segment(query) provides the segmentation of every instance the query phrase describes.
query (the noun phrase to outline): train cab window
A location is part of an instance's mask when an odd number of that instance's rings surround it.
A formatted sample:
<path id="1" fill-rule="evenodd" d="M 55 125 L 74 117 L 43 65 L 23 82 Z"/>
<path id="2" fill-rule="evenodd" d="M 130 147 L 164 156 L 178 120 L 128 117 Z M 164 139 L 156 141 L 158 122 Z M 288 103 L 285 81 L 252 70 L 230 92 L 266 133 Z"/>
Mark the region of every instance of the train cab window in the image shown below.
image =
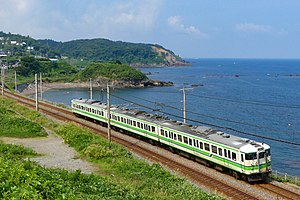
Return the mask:
<path id="1" fill-rule="evenodd" d="M 174 133 L 174 140 L 177 140 L 177 134 Z"/>
<path id="2" fill-rule="evenodd" d="M 224 149 L 224 156 L 227 157 L 227 151 L 228 150 Z"/>
<path id="3" fill-rule="evenodd" d="M 203 149 L 203 144 L 204 143 L 200 142 L 200 149 Z"/>
<path id="4" fill-rule="evenodd" d="M 270 149 L 267 149 L 265 152 L 267 157 L 271 155 Z"/>
<path id="5" fill-rule="evenodd" d="M 204 142 L 204 146 L 206 151 L 210 151 L 210 149 L 209 144 L 205 143 Z"/>
<path id="6" fill-rule="evenodd" d="M 182 136 L 180 135 L 178 135 L 178 141 L 182 142 Z"/>
<path id="7" fill-rule="evenodd" d="M 193 142 L 192 144 L 192 139 L 189 138 L 189 145 L 191 145 L 192 147 Z"/>
<path id="8" fill-rule="evenodd" d="M 213 145 L 212 146 L 212 153 L 218 154 L 217 153 L 217 147 Z"/>
<path id="9" fill-rule="evenodd" d="M 260 152 L 259 155 L 259 159 L 266 157 L 265 156 L 265 152 Z"/>
<path id="10" fill-rule="evenodd" d="M 188 144 L 188 138 L 184 136 L 183 139 L 184 143 Z"/>
<path id="11" fill-rule="evenodd" d="M 221 157 L 222 155 L 222 149 L 220 148 L 218 148 L 218 153 Z"/>
<path id="12" fill-rule="evenodd" d="M 236 153 L 232 152 L 232 158 L 235 162 L 236 160 Z"/>
<path id="13" fill-rule="evenodd" d="M 228 158 L 231 159 L 231 152 L 232 151 L 228 150 Z"/>
<path id="14" fill-rule="evenodd" d="M 256 153 L 248 153 L 246 154 L 245 155 L 245 159 L 248 160 L 252 160 L 257 158 Z"/>

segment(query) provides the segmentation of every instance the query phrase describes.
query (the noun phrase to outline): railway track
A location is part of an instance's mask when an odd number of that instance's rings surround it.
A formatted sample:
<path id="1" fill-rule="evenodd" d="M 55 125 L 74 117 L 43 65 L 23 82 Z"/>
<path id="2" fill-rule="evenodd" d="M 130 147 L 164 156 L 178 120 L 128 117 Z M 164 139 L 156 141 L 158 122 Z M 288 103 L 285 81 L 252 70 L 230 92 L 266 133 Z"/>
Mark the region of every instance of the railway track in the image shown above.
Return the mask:
<path id="1" fill-rule="evenodd" d="M 285 199 L 296 200 L 300 200 L 300 195 L 292 191 L 290 191 L 284 188 L 278 186 L 271 183 L 260 183 L 262 184 L 258 184 L 257 187 L 261 188 L 274 194 L 277 198 L 278 199 Z"/>
<path id="2" fill-rule="evenodd" d="M 133 143 L 121 137 L 116 134 L 112 134 L 112 140 L 117 143 L 121 144 L 129 149 L 133 152 L 154 162 L 160 163 L 168 168 L 181 174 L 188 178 L 193 182 L 198 185 L 203 185 L 221 196 L 225 196 L 231 199 L 260 199 L 255 196 L 247 193 L 235 187 L 222 182 L 211 177 L 201 172 L 187 166 L 181 163 L 171 159 L 165 156 L 161 153 L 158 153 L 148 149 L 136 143 Z M 108 136 L 104 129 L 104 128 L 94 123 L 75 117 L 71 111 L 48 103 L 43 102 L 39 102 L 39 111 L 60 120 L 65 121 L 70 121 L 75 122 L 87 128 L 104 137 Z M 274 193 L 277 197 L 285 199 L 300 199 L 300 196 L 294 193 L 292 194 L 288 194 L 288 191 L 282 192 L 281 188 L 276 189 L 272 188 L 271 184 L 261 184 L 259 187 L 270 192 Z M 23 104 L 27 105 L 28 107 L 35 108 L 35 100 L 29 98 L 24 96 L 6 91 L 5 96 L 16 100 Z"/>

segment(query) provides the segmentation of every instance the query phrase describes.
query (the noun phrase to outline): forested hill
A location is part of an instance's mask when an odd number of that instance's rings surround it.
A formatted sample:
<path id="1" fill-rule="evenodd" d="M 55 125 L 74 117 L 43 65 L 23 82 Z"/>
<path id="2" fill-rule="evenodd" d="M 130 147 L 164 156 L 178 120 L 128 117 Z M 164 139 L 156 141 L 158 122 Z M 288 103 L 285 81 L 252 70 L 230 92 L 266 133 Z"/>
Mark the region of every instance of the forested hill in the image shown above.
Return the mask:
<path id="1" fill-rule="evenodd" d="M 143 66 L 174 65 L 186 65 L 187 63 L 178 56 L 177 56 L 171 51 L 166 49 L 159 45 L 153 44 L 132 43 L 119 41 L 113 41 L 105 39 L 97 38 L 99 39 L 84 39 L 76 40 L 65 42 L 58 42 L 51 40 L 38 40 L 42 44 L 51 47 L 57 51 L 62 55 L 71 58 L 80 59 L 91 61 L 117 61 L 135 66 Z"/>

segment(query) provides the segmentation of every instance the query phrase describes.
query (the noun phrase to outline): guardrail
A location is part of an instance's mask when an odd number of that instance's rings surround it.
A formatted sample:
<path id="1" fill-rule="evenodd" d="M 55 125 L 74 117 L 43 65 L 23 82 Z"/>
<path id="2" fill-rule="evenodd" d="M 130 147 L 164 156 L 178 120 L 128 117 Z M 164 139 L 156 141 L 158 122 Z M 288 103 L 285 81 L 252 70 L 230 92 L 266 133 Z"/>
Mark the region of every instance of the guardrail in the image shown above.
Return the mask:
<path id="1" fill-rule="evenodd" d="M 272 177 L 279 181 L 286 182 L 294 183 L 295 184 L 300 186 L 300 178 L 297 176 L 293 176 L 286 173 L 279 172 L 278 170 L 273 170 L 271 176 Z"/>

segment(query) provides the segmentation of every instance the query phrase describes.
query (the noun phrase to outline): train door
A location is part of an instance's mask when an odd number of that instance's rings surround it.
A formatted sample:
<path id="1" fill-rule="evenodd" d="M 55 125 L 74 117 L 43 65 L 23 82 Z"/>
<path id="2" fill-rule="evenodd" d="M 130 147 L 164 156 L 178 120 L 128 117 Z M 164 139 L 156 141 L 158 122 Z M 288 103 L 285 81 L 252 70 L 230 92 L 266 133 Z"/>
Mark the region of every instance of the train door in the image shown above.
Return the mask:
<path id="1" fill-rule="evenodd" d="M 244 172 L 245 170 L 245 156 L 242 152 L 240 155 L 241 155 L 241 172 Z"/>
<path id="2" fill-rule="evenodd" d="M 227 149 L 224 149 L 224 157 L 225 157 L 224 161 L 224 165 L 225 167 L 229 167 L 229 160 L 228 160 L 230 152 L 229 149 L 227 152 Z"/>

